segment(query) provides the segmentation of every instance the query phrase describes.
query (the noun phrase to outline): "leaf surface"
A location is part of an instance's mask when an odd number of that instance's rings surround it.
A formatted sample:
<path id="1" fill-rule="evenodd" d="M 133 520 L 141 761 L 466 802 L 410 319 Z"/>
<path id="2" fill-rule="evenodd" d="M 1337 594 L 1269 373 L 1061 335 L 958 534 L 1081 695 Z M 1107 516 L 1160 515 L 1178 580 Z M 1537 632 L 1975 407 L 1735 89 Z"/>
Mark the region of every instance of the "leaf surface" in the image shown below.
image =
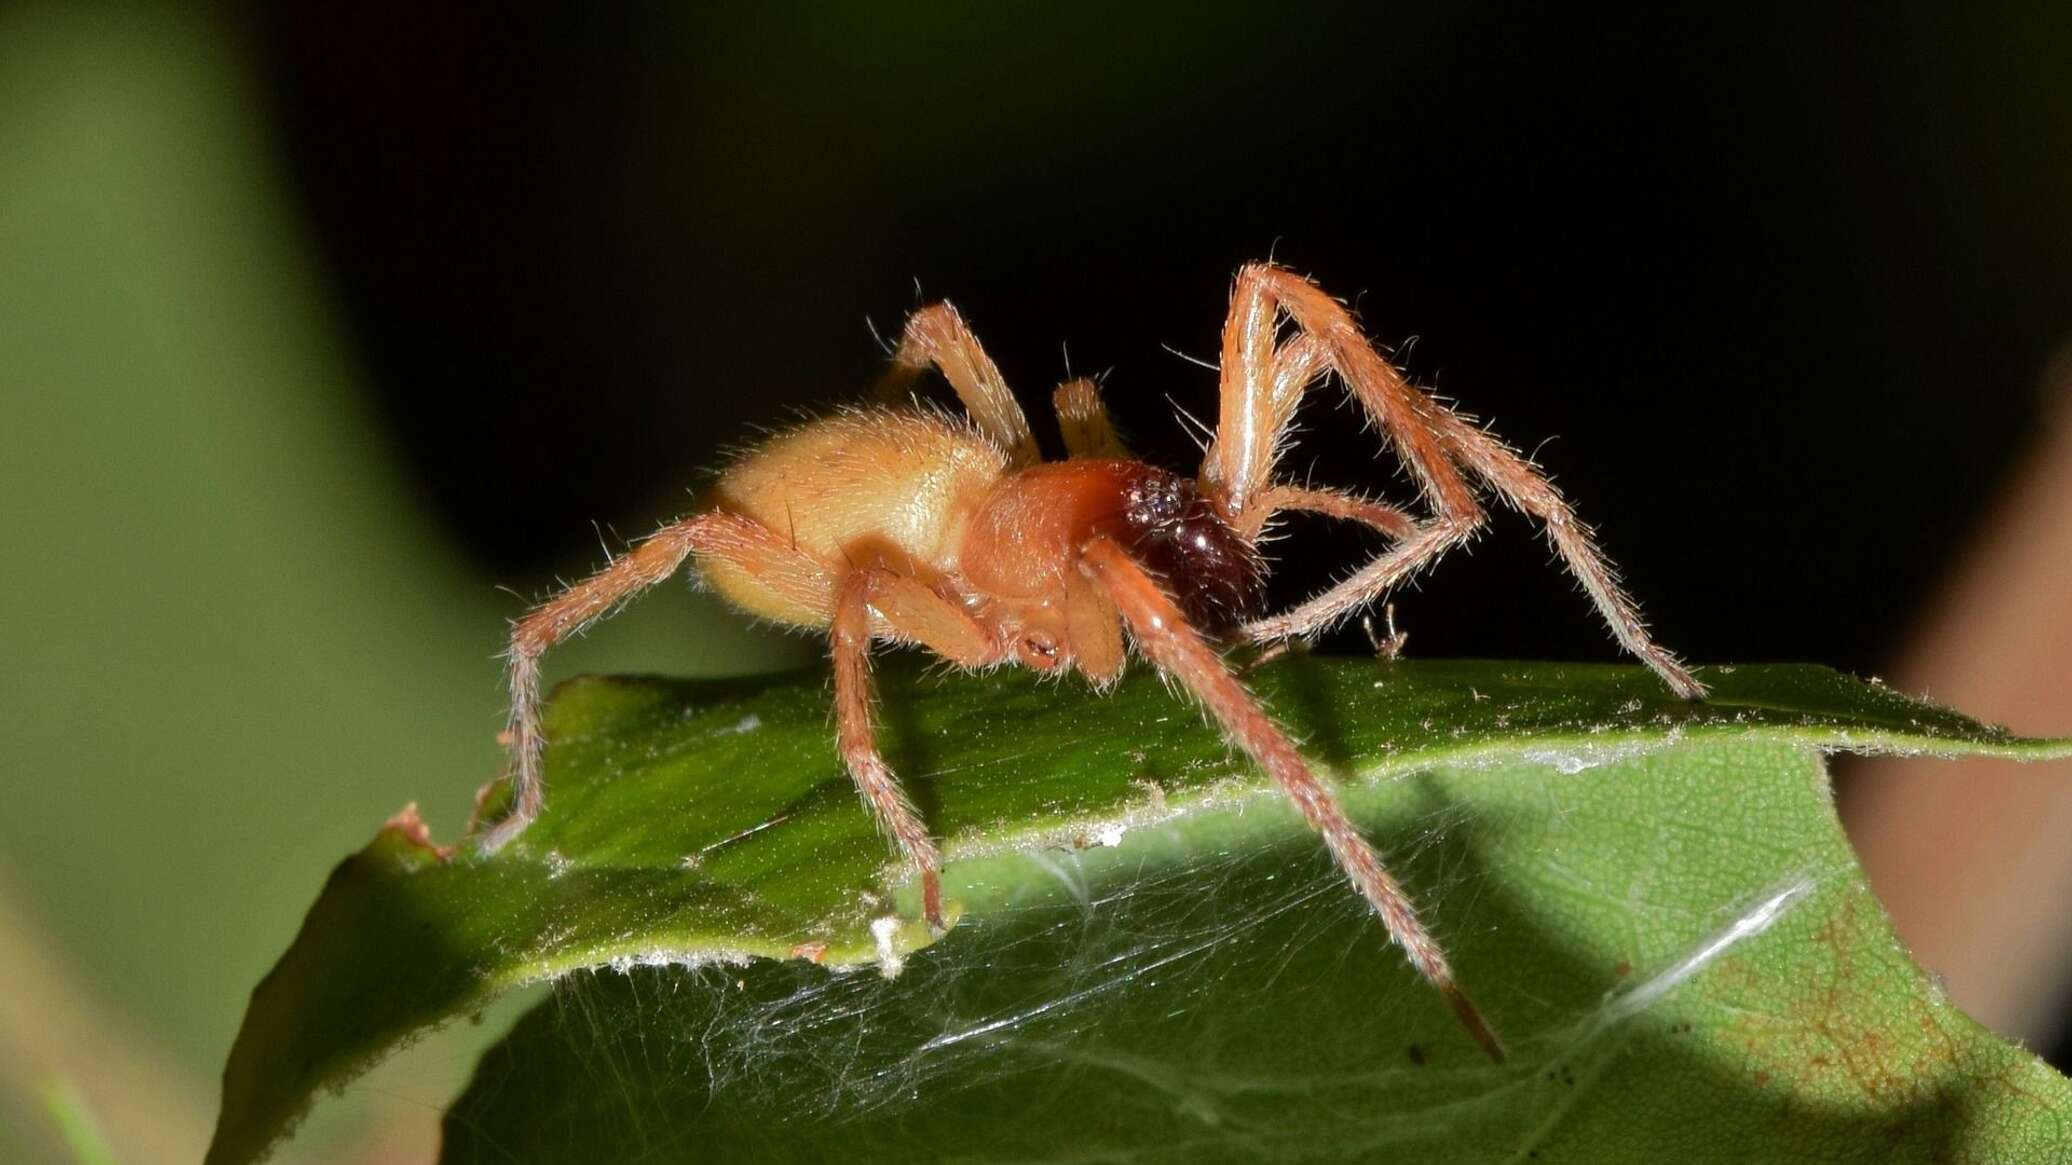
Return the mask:
<path id="1" fill-rule="evenodd" d="M 891 666 L 882 674 L 887 751 L 946 847 L 945 886 L 963 919 L 932 946 L 907 886 L 833 756 L 821 673 L 722 682 L 594 679 L 566 685 L 549 710 L 549 813 L 497 857 L 439 856 L 412 821 L 393 825 L 335 871 L 292 948 L 257 990 L 228 1066 L 213 1162 L 252 1161 L 286 1131 L 320 1086 L 337 1086 L 405 1040 L 525 982 L 558 977 L 564 986 L 489 1056 L 447 1124 L 450 1161 L 792 1159 L 1144 1160 L 1369 1158 L 1412 1149 L 1447 1160 L 1734 1160 L 1792 1143 L 1852 1153 L 2031 1151 L 2065 1136 L 2072 1086 L 1944 1004 L 1896 944 L 1834 821 L 1820 753 L 1835 748 L 2043 757 L 2072 751 L 2065 742 L 2030 742 L 1817 667 L 1708 668 L 1712 698 L 1687 705 L 1635 667 L 1295 659 L 1254 676 L 1262 697 L 1342 786 L 1351 812 L 1386 849 L 1452 951 L 1460 976 L 1513 1046 L 1509 1062 L 1490 1065 L 1407 969 L 1276 792 L 1148 673 L 1103 699 L 1010 673 L 972 679 Z M 890 959 L 905 969 L 892 979 L 856 968 Z"/>

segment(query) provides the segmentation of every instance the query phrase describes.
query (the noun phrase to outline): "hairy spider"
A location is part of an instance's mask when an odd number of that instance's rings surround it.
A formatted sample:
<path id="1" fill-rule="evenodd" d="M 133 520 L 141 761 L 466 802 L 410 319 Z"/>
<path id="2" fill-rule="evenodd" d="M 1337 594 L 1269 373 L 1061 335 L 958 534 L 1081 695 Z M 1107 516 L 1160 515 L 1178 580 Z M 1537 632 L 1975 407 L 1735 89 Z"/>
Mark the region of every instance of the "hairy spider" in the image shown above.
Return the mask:
<path id="1" fill-rule="evenodd" d="M 1097 690 L 1115 683 L 1125 665 L 1125 640 L 1200 701 L 1225 734 L 1284 789 L 1420 975 L 1436 988 L 1484 1049 L 1500 1059 L 1502 1046 L 1468 999 L 1407 896 L 1326 785 L 1216 651 L 1219 639 L 1273 643 L 1314 633 L 1361 608 L 1472 535 L 1485 520 L 1475 482 L 1538 520 L 1621 644 L 1687 699 L 1705 692 L 1674 656 L 1649 639 L 1636 607 L 1561 495 L 1525 458 L 1409 383 L 1360 332 L 1345 308 L 1306 278 L 1267 263 L 1239 271 L 1221 343 L 1219 425 L 1196 478 L 1184 477 L 1128 457 L 1091 382 L 1073 379 L 1053 395 L 1069 459 L 1044 463 L 1027 420 L 994 364 L 948 302 L 923 308 L 909 319 L 886 380 L 899 390 L 933 364 L 966 406 L 968 423 L 919 404 L 854 408 L 803 424 L 755 446 L 723 472 L 705 509 L 661 528 L 603 570 L 542 603 L 514 625 L 509 653 L 512 810 L 478 841 L 489 852 L 516 838 L 543 809 L 537 665 L 543 653 L 694 558 L 705 582 L 747 613 L 832 635 L 838 751 L 870 811 L 918 875 L 926 920 L 943 926 L 939 850 L 875 744 L 867 657 L 874 640 L 918 644 L 968 670 L 1012 662 L 1047 671 L 1078 669 Z M 1423 518 L 1347 493 L 1276 481 L 1273 473 L 1299 400 L 1326 373 L 1335 373 L 1408 466 L 1433 512 Z M 1256 544 L 1272 516 L 1291 509 L 1351 520 L 1391 536 L 1394 545 L 1337 585 L 1285 612 L 1261 615 L 1263 565 Z"/>

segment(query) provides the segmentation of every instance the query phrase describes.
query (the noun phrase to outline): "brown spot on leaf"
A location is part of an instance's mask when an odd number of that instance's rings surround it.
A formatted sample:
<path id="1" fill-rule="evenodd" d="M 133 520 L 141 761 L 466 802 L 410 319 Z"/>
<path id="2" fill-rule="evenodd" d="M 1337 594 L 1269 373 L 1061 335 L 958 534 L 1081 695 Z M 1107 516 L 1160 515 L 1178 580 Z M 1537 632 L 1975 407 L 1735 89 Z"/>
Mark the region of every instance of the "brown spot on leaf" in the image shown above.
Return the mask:
<path id="1" fill-rule="evenodd" d="M 1745 1013 L 1728 1022 L 1726 1035 L 1743 1050 L 1756 1085 L 1776 1084 L 1788 1109 L 1804 1104 L 1816 1110 L 1844 1107 L 1882 1114 L 1898 1129 L 1919 1132 L 1922 1120 L 1951 1119 L 1944 1094 L 1952 1079 L 1974 1068 L 1948 1025 L 1950 1017 L 1917 981 L 1918 971 L 1894 965 L 1901 958 L 1882 920 L 1862 918 L 1868 897 L 1845 893 L 1807 938 L 1819 953 L 1798 969 L 1781 1006 L 1769 1014 Z"/>

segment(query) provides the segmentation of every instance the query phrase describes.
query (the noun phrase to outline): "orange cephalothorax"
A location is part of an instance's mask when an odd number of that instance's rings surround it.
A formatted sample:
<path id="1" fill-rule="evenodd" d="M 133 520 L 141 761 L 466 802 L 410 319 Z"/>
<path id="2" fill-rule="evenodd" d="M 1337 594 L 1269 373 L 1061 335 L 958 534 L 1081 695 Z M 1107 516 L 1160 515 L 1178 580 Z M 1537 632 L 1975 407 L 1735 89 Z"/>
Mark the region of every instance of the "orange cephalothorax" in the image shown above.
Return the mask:
<path id="1" fill-rule="evenodd" d="M 1123 525 L 1129 489 L 1143 474 L 1158 472 L 1136 461 L 1085 459 L 1043 463 L 1006 475 L 993 486 L 967 525 L 959 556 L 964 578 L 973 589 L 992 598 L 1027 601 L 1059 601 L 1077 575 L 1077 550 L 1092 534 L 1113 532 Z"/>
<path id="2" fill-rule="evenodd" d="M 1094 536 L 1111 536 L 1159 578 L 1191 621 L 1203 629 L 1218 633 L 1233 629 L 1257 610 L 1264 575 L 1256 551 L 1218 515 L 1193 481 L 1143 462 L 1118 459 L 1078 459 L 1037 465 L 1007 476 L 995 485 L 966 528 L 960 559 L 966 581 L 990 597 L 1059 602 L 1082 576 L 1075 564 L 1079 550 Z"/>

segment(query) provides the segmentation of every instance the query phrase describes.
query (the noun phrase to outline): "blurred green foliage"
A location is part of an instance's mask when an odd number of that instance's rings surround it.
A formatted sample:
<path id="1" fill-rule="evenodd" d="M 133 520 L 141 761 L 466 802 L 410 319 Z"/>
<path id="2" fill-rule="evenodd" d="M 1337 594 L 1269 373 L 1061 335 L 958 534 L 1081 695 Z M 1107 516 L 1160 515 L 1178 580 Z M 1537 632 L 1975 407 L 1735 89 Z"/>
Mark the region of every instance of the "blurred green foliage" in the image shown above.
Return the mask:
<path id="1" fill-rule="evenodd" d="M 0 15 L 0 516 L 6 594 L 0 624 L 0 732 L 9 798 L 0 819 L 0 879 L 67 953 L 82 993 L 141 1023 L 205 1097 L 246 1000 L 335 858 L 408 799 L 425 798 L 428 818 L 456 829 L 478 779 L 496 772 L 501 622 L 520 603 L 464 569 L 428 526 L 355 392 L 354 361 L 275 165 L 255 92 L 232 42 L 205 14 L 35 6 Z M 710 605 L 672 588 L 602 640 L 556 659 L 564 675 L 607 652 L 612 670 L 741 670 L 769 648 Z M 3 1111 L 34 1128 L 34 1098 L 9 1097 Z M 0 1131 L 0 1157 L 22 1161 L 30 1151 Z"/>

